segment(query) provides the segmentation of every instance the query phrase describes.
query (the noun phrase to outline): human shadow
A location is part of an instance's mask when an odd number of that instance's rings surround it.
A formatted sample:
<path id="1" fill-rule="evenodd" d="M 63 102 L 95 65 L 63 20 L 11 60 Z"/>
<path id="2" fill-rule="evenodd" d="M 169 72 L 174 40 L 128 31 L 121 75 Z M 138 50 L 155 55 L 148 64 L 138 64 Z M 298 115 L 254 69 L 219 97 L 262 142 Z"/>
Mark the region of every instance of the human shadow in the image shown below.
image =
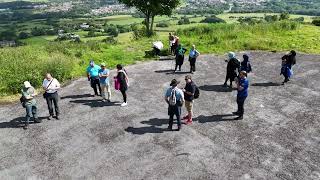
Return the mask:
<path id="1" fill-rule="evenodd" d="M 162 125 L 167 124 L 169 120 L 167 119 L 163 119 L 153 118 L 147 121 L 143 121 L 140 123 L 144 124 L 151 125 L 146 127 L 141 127 L 137 128 L 131 127 L 126 128 L 125 131 L 130 133 L 135 134 L 141 135 L 149 133 L 163 133 L 167 131 L 171 131 L 166 128 L 161 128 Z"/>
<path id="2" fill-rule="evenodd" d="M 203 85 L 205 86 L 200 86 L 199 89 L 204 91 L 208 91 L 221 92 L 232 92 L 232 91 L 236 89 L 234 88 L 224 87 L 221 85 Z"/>
<path id="3" fill-rule="evenodd" d="M 70 103 L 73 103 L 86 105 L 91 107 L 92 108 L 102 107 L 113 106 L 120 106 L 119 102 L 120 104 L 120 102 L 117 101 L 113 102 L 104 102 L 100 100 L 72 100 L 74 101 L 70 101 Z"/>
<path id="4" fill-rule="evenodd" d="M 176 71 L 176 72 L 173 70 L 158 70 L 153 72 L 158 73 L 165 73 L 166 75 L 173 74 L 188 74 L 191 72 L 183 71 Z"/>
<path id="5" fill-rule="evenodd" d="M 193 121 L 198 121 L 200 123 L 206 123 L 215 122 L 232 121 L 237 121 L 233 118 L 230 117 L 234 116 L 233 117 L 235 116 L 232 114 L 223 114 L 225 115 L 220 115 L 204 116 L 202 115 L 198 117 L 193 119 Z"/>
<path id="6" fill-rule="evenodd" d="M 262 87 L 272 87 L 281 86 L 281 84 L 279 83 L 267 82 L 265 83 L 255 83 L 251 84 L 251 86 Z"/>
<path id="7" fill-rule="evenodd" d="M 73 95 L 61 97 L 60 99 L 78 99 L 92 97 L 94 96 L 90 94 L 83 94 L 81 95 Z"/>
<path id="8" fill-rule="evenodd" d="M 173 73 L 175 71 L 171 69 L 172 70 L 161 70 L 153 71 L 156 73 Z"/>
<path id="9" fill-rule="evenodd" d="M 26 117 L 19 117 L 17 118 L 16 118 L 8 122 L 4 122 L 0 123 L 0 128 L 19 128 L 23 127 L 24 123 L 26 119 Z M 35 123 L 32 117 L 31 120 L 30 119 L 29 124 L 37 124 L 36 121 Z M 39 117 L 39 120 L 43 120 L 48 118 L 47 117 Z"/>

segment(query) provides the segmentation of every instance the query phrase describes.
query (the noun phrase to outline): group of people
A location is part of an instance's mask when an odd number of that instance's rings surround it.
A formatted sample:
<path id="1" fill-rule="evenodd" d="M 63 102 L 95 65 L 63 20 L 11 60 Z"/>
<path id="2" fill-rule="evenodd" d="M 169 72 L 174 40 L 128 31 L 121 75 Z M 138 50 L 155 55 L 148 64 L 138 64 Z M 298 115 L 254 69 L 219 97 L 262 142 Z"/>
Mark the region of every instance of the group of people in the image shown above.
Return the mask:
<path id="1" fill-rule="evenodd" d="M 43 97 L 46 101 L 48 107 L 49 113 L 48 121 L 55 117 L 58 120 L 59 120 L 60 111 L 58 102 L 59 100 L 58 90 L 61 88 L 58 80 L 52 77 L 51 73 L 47 73 L 44 80 L 42 86 L 44 91 Z M 29 81 L 25 81 L 23 84 L 23 87 L 21 91 L 22 95 L 20 99 L 21 102 L 23 106 L 26 110 L 26 118 L 25 122 L 24 129 L 28 129 L 29 124 L 30 120 L 33 116 L 34 122 L 39 123 L 43 122 L 42 121 L 42 120 L 38 118 L 38 113 L 37 100 L 36 102 L 35 97 L 37 94 L 35 88 L 31 85 Z M 54 115 L 55 112 L 55 116 Z"/>

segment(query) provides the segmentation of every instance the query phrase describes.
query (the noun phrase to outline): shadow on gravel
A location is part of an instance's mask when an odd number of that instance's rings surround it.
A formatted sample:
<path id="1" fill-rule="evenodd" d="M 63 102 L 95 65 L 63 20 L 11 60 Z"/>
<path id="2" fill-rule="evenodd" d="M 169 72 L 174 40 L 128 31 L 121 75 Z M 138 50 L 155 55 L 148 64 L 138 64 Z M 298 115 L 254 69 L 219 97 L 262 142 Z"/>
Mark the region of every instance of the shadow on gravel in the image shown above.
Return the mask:
<path id="1" fill-rule="evenodd" d="M 157 73 L 165 73 L 166 75 L 173 74 L 189 74 L 190 72 L 179 71 L 175 72 L 173 71 L 175 70 L 160 70 L 156 71 L 153 72 Z"/>
<path id="2" fill-rule="evenodd" d="M 133 134 L 141 135 L 149 133 L 163 133 L 167 131 L 169 131 L 169 130 L 165 128 L 161 128 L 154 126 L 151 126 L 147 127 L 142 127 L 138 128 L 130 127 L 126 128 L 125 131 Z"/>
<path id="3" fill-rule="evenodd" d="M 135 134 L 141 135 L 149 133 L 163 133 L 167 131 L 170 131 L 166 128 L 161 128 L 156 126 L 161 126 L 165 124 L 168 124 L 168 119 L 162 119 L 154 118 L 147 121 L 143 121 L 140 123 L 150 125 L 152 126 L 146 127 L 135 128 L 133 127 L 128 127 L 125 131 L 130 133 Z"/>
<path id="4" fill-rule="evenodd" d="M 281 84 L 279 83 L 268 82 L 266 83 L 253 83 L 252 86 L 261 87 L 270 87 L 281 86 Z"/>
<path id="5" fill-rule="evenodd" d="M 0 129 L 3 128 L 19 128 L 23 127 L 25 121 L 25 117 L 19 117 L 17 118 L 16 118 L 8 122 L 4 122 L 0 123 Z M 47 119 L 47 117 L 39 117 L 40 121 L 41 120 Z M 33 120 L 32 118 L 31 121 L 28 123 L 32 124 L 36 124 Z"/>
<path id="6" fill-rule="evenodd" d="M 120 106 L 119 102 L 103 102 L 100 100 L 72 100 L 74 101 L 70 101 L 70 103 L 74 103 L 81 104 L 89 106 L 93 108 L 101 107 L 114 106 Z"/>
<path id="7" fill-rule="evenodd" d="M 61 99 L 78 99 L 90 97 L 95 97 L 93 95 L 89 94 L 83 94 L 81 95 L 73 95 L 61 97 Z"/>
<path id="8" fill-rule="evenodd" d="M 200 123 L 206 123 L 215 122 L 230 121 L 236 121 L 238 120 L 234 120 L 234 118 L 235 116 L 231 114 L 227 114 L 223 115 L 219 115 L 205 116 L 202 115 L 198 117 L 193 119 L 193 121 L 198 121 Z M 234 117 L 232 118 L 229 117 Z"/>
<path id="9" fill-rule="evenodd" d="M 232 92 L 233 90 L 232 88 L 224 87 L 221 85 L 203 85 L 205 86 L 200 86 L 199 89 L 204 91 L 208 91 L 221 92 Z"/>

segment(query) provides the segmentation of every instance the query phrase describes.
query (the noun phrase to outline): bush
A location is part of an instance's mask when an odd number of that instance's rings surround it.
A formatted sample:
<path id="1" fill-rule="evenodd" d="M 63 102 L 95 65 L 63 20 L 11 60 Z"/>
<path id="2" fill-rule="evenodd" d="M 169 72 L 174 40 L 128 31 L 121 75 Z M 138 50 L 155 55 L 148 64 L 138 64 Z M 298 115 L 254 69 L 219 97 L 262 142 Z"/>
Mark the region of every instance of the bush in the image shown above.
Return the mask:
<path id="1" fill-rule="evenodd" d="M 312 24 L 316 26 L 320 26 L 320 19 L 314 19 L 312 22 Z"/>
<path id="2" fill-rule="evenodd" d="M 115 38 L 111 36 L 112 37 L 108 37 L 105 39 L 101 41 L 106 43 L 110 44 L 113 44 L 114 45 L 118 43 L 116 39 Z"/>
<path id="3" fill-rule="evenodd" d="M 279 19 L 280 20 L 288 20 L 290 17 L 289 13 L 285 12 L 286 13 L 281 13 Z"/>
<path id="4" fill-rule="evenodd" d="M 27 39 L 29 37 L 29 33 L 25 32 L 20 32 L 18 36 L 19 39 Z"/>
<path id="5" fill-rule="evenodd" d="M 143 37 L 147 37 L 146 31 L 146 27 L 142 25 L 134 25 L 133 27 L 132 25 L 133 33 L 133 38 L 137 40 L 143 38 Z"/>
<path id="6" fill-rule="evenodd" d="M 178 21 L 178 25 L 189 24 L 190 24 L 190 21 L 188 17 L 184 16 L 185 17 L 180 17 L 182 18 Z"/>
<path id="7" fill-rule="evenodd" d="M 113 26 L 108 26 L 105 30 L 106 33 L 111 36 L 116 37 L 118 36 L 119 32 L 118 28 L 117 27 L 112 25 Z"/>
<path id="8" fill-rule="evenodd" d="M 224 23 L 226 22 L 222 19 L 215 16 L 210 16 L 212 17 L 206 17 L 203 21 L 202 19 L 201 23 Z"/>
<path id="9" fill-rule="evenodd" d="M 167 22 L 159 22 L 161 23 L 157 23 L 156 26 L 157 27 L 169 27 L 169 23 Z"/>

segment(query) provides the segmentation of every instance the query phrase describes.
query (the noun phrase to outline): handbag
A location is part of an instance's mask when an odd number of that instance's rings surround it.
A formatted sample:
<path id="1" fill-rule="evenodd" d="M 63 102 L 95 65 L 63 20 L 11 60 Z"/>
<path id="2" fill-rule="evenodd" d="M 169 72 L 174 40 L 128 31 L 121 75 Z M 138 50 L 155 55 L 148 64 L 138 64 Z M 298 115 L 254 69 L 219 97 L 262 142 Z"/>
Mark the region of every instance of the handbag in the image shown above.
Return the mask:
<path id="1" fill-rule="evenodd" d="M 120 83 L 117 77 L 116 78 L 115 76 L 114 81 L 115 90 L 120 90 Z"/>
<path id="2" fill-rule="evenodd" d="M 48 96 L 48 93 L 46 92 L 43 93 L 43 97 L 45 100 Z M 47 85 L 46 89 L 50 86 L 54 79 L 52 79 L 48 86 Z"/>

